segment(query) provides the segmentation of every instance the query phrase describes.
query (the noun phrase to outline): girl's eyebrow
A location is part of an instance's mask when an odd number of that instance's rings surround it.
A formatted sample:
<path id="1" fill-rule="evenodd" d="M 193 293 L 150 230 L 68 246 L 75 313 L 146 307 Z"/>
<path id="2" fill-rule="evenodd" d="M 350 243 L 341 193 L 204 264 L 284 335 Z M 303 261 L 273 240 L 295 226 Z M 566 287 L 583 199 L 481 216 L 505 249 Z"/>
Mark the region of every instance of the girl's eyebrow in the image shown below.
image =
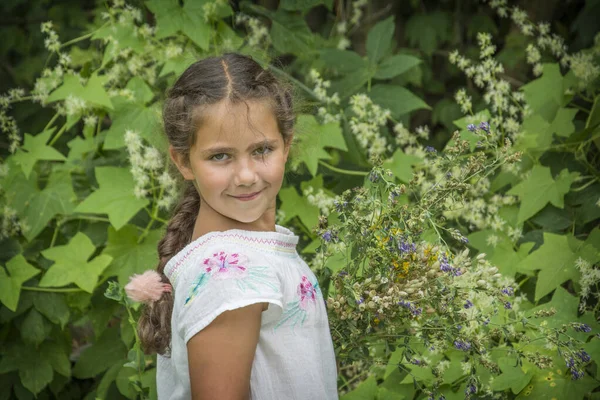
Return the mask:
<path id="1" fill-rule="evenodd" d="M 204 155 L 208 155 L 224 153 L 234 153 L 238 150 L 233 147 L 214 147 L 212 148 L 206 149 L 201 152 Z M 273 147 L 277 144 L 277 140 L 270 140 L 266 139 L 268 140 L 263 140 L 259 142 L 254 143 L 249 146 L 247 150 L 252 150 L 261 147 Z"/>

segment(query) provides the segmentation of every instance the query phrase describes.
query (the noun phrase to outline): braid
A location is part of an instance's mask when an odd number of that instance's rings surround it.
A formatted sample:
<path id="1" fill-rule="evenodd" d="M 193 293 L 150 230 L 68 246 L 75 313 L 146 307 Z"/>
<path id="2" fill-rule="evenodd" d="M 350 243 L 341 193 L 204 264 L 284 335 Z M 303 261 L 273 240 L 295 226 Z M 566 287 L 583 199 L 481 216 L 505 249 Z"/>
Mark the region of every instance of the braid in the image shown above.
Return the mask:
<path id="1" fill-rule="evenodd" d="M 192 182 L 186 181 L 187 186 L 180 202 L 175 209 L 172 217 L 167 226 L 165 235 L 158 243 L 159 264 L 156 270 L 161 274 L 163 282 L 168 283 L 168 279 L 164 274 L 164 269 L 167 262 L 190 242 L 196 218 L 200 205 L 200 197 Z M 156 353 L 165 354 L 170 351 L 171 335 L 171 317 L 174 299 L 172 293 L 164 293 L 158 301 L 147 304 L 142 313 L 138 326 L 138 334 L 142 343 L 143 350 L 148 354 Z"/>

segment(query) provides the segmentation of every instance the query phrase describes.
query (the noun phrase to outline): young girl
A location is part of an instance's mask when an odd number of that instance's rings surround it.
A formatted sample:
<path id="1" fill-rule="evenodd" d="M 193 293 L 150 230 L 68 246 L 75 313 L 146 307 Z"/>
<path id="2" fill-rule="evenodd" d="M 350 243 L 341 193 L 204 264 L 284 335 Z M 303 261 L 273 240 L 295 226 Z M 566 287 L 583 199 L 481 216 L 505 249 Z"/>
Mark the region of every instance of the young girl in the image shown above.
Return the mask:
<path id="1" fill-rule="evenodd" d="M 139 322 L 139 332 L 145 352 L 158 352 L 157 381 L 159 399 L 234 399 L 271 400 L 300 399 L 337 399 L 337 377 L 334 353 L 323 296 L 315 276 L 295 250 L 299 238 L 289 230 L 275 224 L 276 196 L 281 187 L 293 133 L 294 116 L 290 91 L 252 59 L 237 53 L 197 61 L 185 71 L 170 90 L 164 108 L 163 117 L 171 158 L 186 181 L 185 193 L 166 229 L 166 234 L 158 246 L 160 261 L 158 268 L 156 301 L 149 301 Z M 128 285 L 130 293 L 144 282 L 139 275 Z"/>

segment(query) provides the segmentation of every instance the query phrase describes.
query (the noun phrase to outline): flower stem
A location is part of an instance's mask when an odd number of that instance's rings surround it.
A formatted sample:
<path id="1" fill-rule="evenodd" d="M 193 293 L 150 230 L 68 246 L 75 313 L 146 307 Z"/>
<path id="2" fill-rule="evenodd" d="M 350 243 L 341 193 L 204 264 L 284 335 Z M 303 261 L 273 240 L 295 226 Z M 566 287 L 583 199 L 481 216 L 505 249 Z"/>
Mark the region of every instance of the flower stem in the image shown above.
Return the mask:
<path id="1" fill-rule="evenodd" d="M 363 171 L 358 171 L 346 170 L 335 167 L 321 160 L 319 160 L 319 164 L 320 164 L 333 171 L 336 172 L 347 175 L 360 176 L 367 176 L 369 172 Z"/>
<path id="2" fill-rule="evenodd" d="M 69 293 L 82 292 L 83 290 L 84 289 L 76 288 L 47 288 L 35 287 L 25 286 L 21 286 L 21 289 L 24 290 L 41 292 L 62 293 Z"/>

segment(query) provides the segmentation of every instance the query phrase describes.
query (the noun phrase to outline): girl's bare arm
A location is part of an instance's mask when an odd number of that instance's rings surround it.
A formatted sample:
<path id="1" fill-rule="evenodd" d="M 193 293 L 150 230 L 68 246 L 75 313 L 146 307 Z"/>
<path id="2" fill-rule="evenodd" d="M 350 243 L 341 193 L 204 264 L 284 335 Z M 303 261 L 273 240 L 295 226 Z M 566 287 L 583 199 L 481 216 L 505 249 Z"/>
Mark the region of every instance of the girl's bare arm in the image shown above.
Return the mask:
<path id="1" fill-rule="evenodd" d="M 209 325 L 190 339 L 187 344 L 190 379 L 192 396 L 192 400 L 247 400 L 249 397 L 251 369 L 259 336 L 262 310 L 266 309 L 267 303 L 258 303 L 222 313 Z"/>

